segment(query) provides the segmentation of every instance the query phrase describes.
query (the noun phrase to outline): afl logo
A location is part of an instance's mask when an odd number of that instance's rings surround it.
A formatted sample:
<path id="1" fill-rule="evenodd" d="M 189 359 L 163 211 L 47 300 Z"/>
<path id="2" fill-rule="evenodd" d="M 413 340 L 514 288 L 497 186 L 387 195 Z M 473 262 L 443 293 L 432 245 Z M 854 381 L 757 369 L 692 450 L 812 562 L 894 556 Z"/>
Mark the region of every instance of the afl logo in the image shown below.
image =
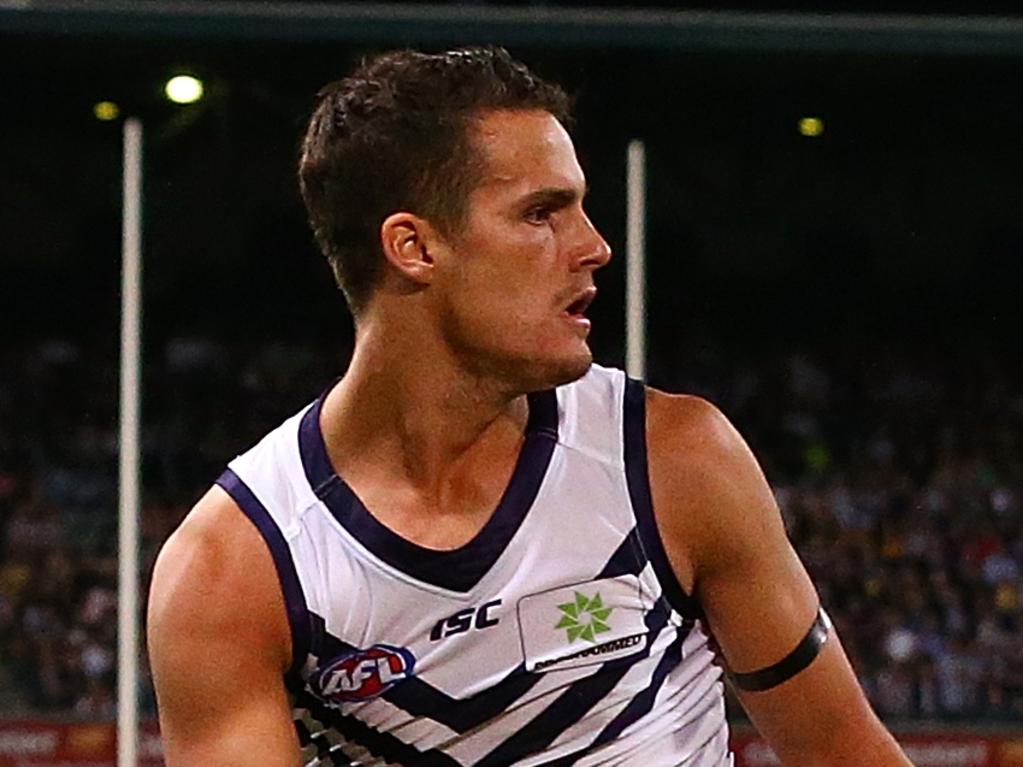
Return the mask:
<path id="1" fill-rule="evenodd" d="M 333 660 L 314 674 L 311 686 L 321 699 L 331 702 L 356 702 L 371 699 L 385 692 L 396 684 L 412 676 L 415 662 L 414 656 L 407 649 L 378 644 L 364 650 L 358 650 Z"/>

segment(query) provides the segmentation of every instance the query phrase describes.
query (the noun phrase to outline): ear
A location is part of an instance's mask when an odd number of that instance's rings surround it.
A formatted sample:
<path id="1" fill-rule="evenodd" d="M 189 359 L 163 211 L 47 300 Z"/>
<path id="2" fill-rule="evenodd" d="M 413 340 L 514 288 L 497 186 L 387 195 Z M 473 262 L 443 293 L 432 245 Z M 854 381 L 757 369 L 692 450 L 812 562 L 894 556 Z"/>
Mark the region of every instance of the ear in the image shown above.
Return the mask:
<path id="1" fill-rule="evenodd" d="M 396 212 L 387 217 L 381 225 L 380 234 L 383 253 L 388 262 L 400 275 L 418 285 L 426 285 L 432 282 L 434 273 L 434 250 L 440 246 L 441 240 L 435 229 L 424 219 L 408 212 Z"/>

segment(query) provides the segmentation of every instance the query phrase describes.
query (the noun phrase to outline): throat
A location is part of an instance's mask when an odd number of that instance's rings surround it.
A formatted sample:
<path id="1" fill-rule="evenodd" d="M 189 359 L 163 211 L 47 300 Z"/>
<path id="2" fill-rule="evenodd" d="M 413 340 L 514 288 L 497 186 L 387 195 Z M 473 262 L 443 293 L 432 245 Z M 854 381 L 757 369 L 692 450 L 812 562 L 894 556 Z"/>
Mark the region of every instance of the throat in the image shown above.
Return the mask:
<path id="1" fill-rule="evenodd" d="M 522 439 L 514 450 L 490 455 L 488 460 L 473 460 L 446 478 L 431 492 L 424 492 L 412 484 L 389 482 L 348 482 L 369 513 L 393 532 L 408 541 L 424 548 L 442 551 L 457 549 L 466 545 L 482 531 L 496 512 L 509 486 L 513 481 Z"/>
<path id="2" fill-rule="evenodd" d="M 383 379 L 365 374 L 361 367 L 348 373 L 327 396 L 318 421 L 330 464 L 372 518 L 386 528 L 410 542 L 429 549 L 448 550 L 461 547 L 481 531 L 497 509 L 513 477 L 525 441 L 531 400 L 524 395 L 502 401 L 449 382 L 424 390 L 401 379 Z"/>
<path id="3" fill-rule="evenodd" d="M 441 451 L 433 451 L 407 438 L 401 439 L 400 450 L 376 450 L 348 451 L 341 447 L 331 458 L 339 474 L 372 517 L 401 538 L 424 548 L 443 551 L 461 548 L 478 535 L 493 516 L 514 479 L 521 454 L 526 441 L 525 422 L 503 417 L 495 420 L 475 441 L 446 461 Z"/>

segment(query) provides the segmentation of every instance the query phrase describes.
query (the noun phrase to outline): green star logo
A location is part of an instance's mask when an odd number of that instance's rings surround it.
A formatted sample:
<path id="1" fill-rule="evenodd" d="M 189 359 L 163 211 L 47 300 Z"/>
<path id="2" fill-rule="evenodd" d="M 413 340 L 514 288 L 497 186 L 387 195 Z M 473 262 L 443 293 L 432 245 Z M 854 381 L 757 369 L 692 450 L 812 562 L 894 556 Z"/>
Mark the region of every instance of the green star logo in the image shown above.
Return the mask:
<path id="1" fill-rule="evenodd" d="M 573 642 L 580 638 L 592 643 L 596 642 L 597 635 L 612 630 L 607 621 L 614 608 L 604 606 L 599 592 L 591 598 L 579 592 L 574 592 L 574 601 L 561 604 L 557 606 L 562 614 L 554 629 L 566 629 L 568 641 Z"/>

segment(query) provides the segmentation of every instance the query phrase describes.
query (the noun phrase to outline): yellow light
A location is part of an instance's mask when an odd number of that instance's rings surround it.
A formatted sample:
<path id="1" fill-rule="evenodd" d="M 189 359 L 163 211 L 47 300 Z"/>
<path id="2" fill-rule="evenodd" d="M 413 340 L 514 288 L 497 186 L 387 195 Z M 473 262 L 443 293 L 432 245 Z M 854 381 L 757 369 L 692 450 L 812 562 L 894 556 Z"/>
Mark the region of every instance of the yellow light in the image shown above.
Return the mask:
<path id="1" fill-rule="evenodd" d="M 824 122 L 821 118 L 815 117 L 804 117 L 798 121 L 798 129 L 800 134 L 805 137 L 820 137 L 824 132 Z"/>
<path id="2" fill-rule="evenodd" d="M 165 86 L 165 94 L 170 101 L 180 104 L 190 104 L 199 101 L 203 96 L 204 90 L 202 82 L 195 77 L 188 75 L 178 75 L 168 80 Z"/>
<path id="3" fill-rule="evenodd" d="M 93 108 L 94 116 L 101 121 L 112 121 L 117 119 L 120 113 L 120 109 L 116 103 L 109 101 L 102 101 L 95 104 Z"/>

